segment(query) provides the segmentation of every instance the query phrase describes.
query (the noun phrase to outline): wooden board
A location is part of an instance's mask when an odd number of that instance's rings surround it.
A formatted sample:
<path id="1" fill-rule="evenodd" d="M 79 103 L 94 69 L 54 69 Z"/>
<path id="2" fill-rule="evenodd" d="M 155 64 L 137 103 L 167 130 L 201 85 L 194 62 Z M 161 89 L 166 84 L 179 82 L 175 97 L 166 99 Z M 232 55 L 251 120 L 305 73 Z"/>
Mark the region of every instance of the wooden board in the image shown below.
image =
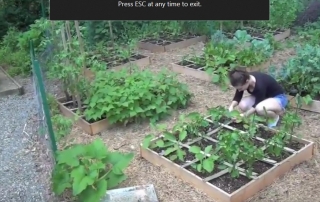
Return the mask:
<path id="1" fill-rule="evenodd" d="M 10 95 L 21 95 L 25 92 L 23 92 L 23 87 L 14 79 L 1 67 L 0 68 L 0 97 L 4 97 Z"/>
<path id="2" fill-rule="evenodd" d="M 308 111 L 319 113 L 320 113 L 320 101 L 316 100 L 314 100 L 308 105 L 302 101 L 300 110 L 301 109 Z M 291 107 L 298 108 L 298 103 L 296 101 L 295 97 L 288 95 L 287 95 L 289 102 L 289 104 Z"/>

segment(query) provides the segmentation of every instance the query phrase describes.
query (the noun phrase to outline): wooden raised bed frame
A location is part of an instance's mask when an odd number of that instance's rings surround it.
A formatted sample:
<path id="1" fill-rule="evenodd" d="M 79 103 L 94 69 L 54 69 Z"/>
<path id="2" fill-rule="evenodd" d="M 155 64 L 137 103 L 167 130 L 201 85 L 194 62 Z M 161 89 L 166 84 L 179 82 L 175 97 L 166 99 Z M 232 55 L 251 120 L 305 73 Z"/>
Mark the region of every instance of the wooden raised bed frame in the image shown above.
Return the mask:
<path id="1" fill-rule="evenodd" d="M 81 128 L 87 133 L 91 135 L 94 135 L 105 130 L 106 129 L 110 128 L 110 126 L 109 122 L 105 119 L 92 123 L 87 122 L 83 117 L 76 114 L 76 112 L 77 108 L 73 109 L 71 109 L 67 108 L 64 104 L 70 103 L 70 101 L 68 102 L 64 102 L 67 100 L 64 98 L 59 98 L 58 100 L 57 98 L 58 105 L 60 110 L 63 115 L 71 119 L 75 120 L 76 124 Z"/>
<path id="2" fill-rule="evenodd" d="M 275 42 L 276 41 L 281 41 L 287 38 L 291 35 L 291 30 L 289 29 L 285 30 L 284 32 L 274 35 Z"/>
<path id="3" fill-rule="evenodd" d="M 313 100 L 308 106 L 306 103 L 302 102 L 301 105 L 302 105 L 300 109 L 302 109 L 308 111 L 319 113 L 320 113 L 320 101 L 316 100 Z M 294 96 L 288 95 L 287 95 L 289 102 L 289 104 L 291 107 L 298 108 L 298 105 Z"/>
<path id="4" fill-rule="evenodd" d="M 188 47 L 195 44 L 199 42 L 205 42 L 207 38 L 206 36 L 197 36 L 190 38 L 188 36 L 188 39 L 184 39 L 181 41 L 177 42 L 173 42 L 169 40 L 165 40 L 168 42 L 170 42 L 170 44 L 166 45 L 159 45 L 151 43 L 147 41 L 148 39 L 143 40 L 139 42 L 138 43 L 138 48 L 146 50 L 148 50 L 153 53 L 170 51 L 171 50 L 180 48 L 180 49 Z"/>
<path id="5" fill-rule="evenodd" d="M 204 71 L 203 72 L 204 67 L 197 69 L 189 68 L 188 66 L 190 65 L 184 66 L 178 64 L 181 62 L 171 63 L 171 67 L 170 70 L 177 73 L 183 74 L 194 77 L 201 80 L 210 82 L 212 79 L 210 75 Z M 268 62 L 263 63 L 260 65 L 255 66 L 246 68 L 247 71 L 263 71 L 269 67 L 270 65 L 270 61 L 266 61 Z"/>
<path id="6" fill-rule="evenodd" d="M 223 202 L 243 202 L 251 197 L 274 182 L 275 180 L 289 171 L 295 166 L 309 159 L 311 159 L 314 153 L 314 143 L 307 140 L 296 138 L 298 137 L 293 137 L 293 140 L 305 144 L 305 147 L 304 147 L 298 151 L 295 151 L 289 148 L 284 149 L 292 154 L 288 157 L 280 162 L 275 162 L 272 168 L 271 168 L 259 176 L 253 179 L 248 183 L 237 190 L 230 194 L 215 186 L 207 182 L 213 179 L 209 177 L 203 179 L 196 175 L 185 169 L 186 165 L 180 166 L 176 164 L 164 157 L 149 149 L 144 149 L 140 144 L 140 155 L 147 160 L 153 164 L 157 166 L 162 166 L 174 173 L 175 175 L 188 183 L 192 184 L 194 187 L 204 192 L 211 198 L 216 201 Z M 225 125 L 221 124 L 221 128 L 232 129 L 232 127 Z M 158 137 L 152 141 L 154 141 L 162 137 Z M 195 142 L 193 140 L 189 145 Z M 184 145 L 181 146 L 188 146 L 188 144 Z M 240 172 L 241 175 L 245 175 L 244 174 Z M 217 177 L 224 175 L 224 174 L 218 176 Z"/>
<path id="7" fill-rule="evenodd" d="M 117 66 L 108 68 L 107 71 L 110 70 L 114 71 L 118 71 L 124 68 L 133 67 L 137 66 L 141 68 L 142 69 L 149 65 L 150 65 L 151 61 L 150 62 L 150 58 L 151 57 L 139 54 L 137 54 L 145 57 L 137 60 L 133 60 L 127 63 Z M 94 73 L 90 68 L 86 68 L 85 71 L 85 77 L 91 80 L 93 79 L 95 74 Z"/>
<path id="8" fill-rule="evenodd" d="M 7 78 L 1 82 L 6 83 L 8 81 L 15 85 L 15 88 L 5 89 L 2 88 L 4 87 L 0 85 L 1 86 L 0 93 L 0 97 L 8 96 L 9 95 L 14 95 L 14 94 L 18 95 L 22 95 L 24 94 L 24 90 L 23 86 L 22 86 L 13 78 L 0 66 L 0 71 L 3 75 L 3 76 Z M 4 86 L 7 84 L 3 84 Z"/>

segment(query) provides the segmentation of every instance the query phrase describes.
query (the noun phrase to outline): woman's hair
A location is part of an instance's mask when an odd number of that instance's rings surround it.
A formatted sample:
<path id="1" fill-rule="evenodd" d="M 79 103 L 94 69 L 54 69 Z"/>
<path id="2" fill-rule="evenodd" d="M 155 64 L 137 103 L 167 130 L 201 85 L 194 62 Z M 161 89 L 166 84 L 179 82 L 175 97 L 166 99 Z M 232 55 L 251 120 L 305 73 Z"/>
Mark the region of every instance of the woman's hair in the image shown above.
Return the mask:
<path id="1" fill-rule="evenodd" d="M 245 84 L 246 84 L 247 80 L 251 79 L 250 78 L 250 76 L 248 72 L 247 71 L 234 69 L 230 71 L 228 77 L 229 75 L 229 78 L 231 85 L 235 87 L 237 86 L 241 86 Z"/>

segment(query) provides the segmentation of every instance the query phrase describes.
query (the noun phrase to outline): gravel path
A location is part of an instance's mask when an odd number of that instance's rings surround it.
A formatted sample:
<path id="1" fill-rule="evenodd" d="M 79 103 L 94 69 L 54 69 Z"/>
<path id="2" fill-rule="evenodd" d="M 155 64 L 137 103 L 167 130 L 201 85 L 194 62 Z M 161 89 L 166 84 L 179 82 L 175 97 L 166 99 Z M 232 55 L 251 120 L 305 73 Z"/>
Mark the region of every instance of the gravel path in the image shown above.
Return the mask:
<path id="1" fill-rule="evenodd" d="M 4 98 L 0 98 L 0 148 L 0 202 L 38 202 L 55 201 L 50 194 L 50 174 L 52 167 L 50 156 L 51 155 L 45 142 L 45 136 L 41 136 L 37 134 L 37 130 L 39 123 L 37 115 L 38 107 L 35 97 L 32 84 L 30 79 L 19 79 L 19 81 L 25 88 L 25 94 L 22 96 L 11 96 Z"/>

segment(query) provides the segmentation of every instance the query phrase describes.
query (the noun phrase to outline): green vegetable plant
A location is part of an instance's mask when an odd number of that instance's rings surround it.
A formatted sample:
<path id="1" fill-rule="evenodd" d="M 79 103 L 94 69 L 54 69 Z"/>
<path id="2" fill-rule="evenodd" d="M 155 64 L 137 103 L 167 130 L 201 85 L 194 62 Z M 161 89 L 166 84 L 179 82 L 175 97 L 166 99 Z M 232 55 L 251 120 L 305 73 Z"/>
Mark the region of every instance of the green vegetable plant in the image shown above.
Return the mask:
<path id="1" fill-rule="evenodd" d="M 161 151 L 159 154 L 164 156 L 168 158 L 172 161 L 178 160 L 183 161 L 186 154 L 181 145 L 181 144 L 187 137 L 188 133 L 184 130 L 179 131 L 171 132 L 167 130 L 163 130 L 163 137 L 160 138 L 155 141 L 151 141 L 156 137 L 152 134 L 150 134 L 145 137 L 143 141 L 143 147 L 145 148 L 156 149 L 160 149 Z"/>
<path id="2" fill-rule="evenodd" d="M 97 139 L 88 145 L 73 145 L 61 151 L 57 151 L 57 162 L 54 168 L 52 176 L 53 190 L 58 196 L 68 190 L 72 191 L 73 196 L 77 197 L 80 202 L 98 202 L 105 196 L 106 191 L 115 187 L 126 179 L 124 172 L 132 160 L 134 155 L 131 153 L 110 152 L 101 139 Z"/>
<path id="3" fill-rule="evenodd" d="M 73 122 L 73 120 L 64 116 L 60 114 L 57 114 L 51 117 L 54 131 L 55 136 L 58 142 L 61 138 L 62 138 L 69 134 L 70 134 L 72 128 Z"/>
<path id="4" fill-rule="evenodd" d="M 137 45 L 137 41 L 135 40 L 130 40 L 127 44 L 126 46 L 120 45 L 116 46 L 115 50 L 117 55 L 119 58 L 121 60 L 125 62 L 129 62 L 130 57 L 134 54 L 134 50 Z"/>
<path id="5" fill-rule="evenodd" d="M 281 156 L 283 153 L 286 142 L 288 139 L 288 135 L 286 132 L 282 131 L 279 131 L 275 133 L 273 137 L 265 141 L 264 143 L 266 146 L 266 154 L 271 154 L 277 157 Z"/>
<path id="6" fill-rule="evenodd" d="M 263 159 L 264 155 L 262 148 L 255 147 L 253 140 L 251 136 L 245 133 L 236 130 L 234 131 L 224 130 L 226 131 L 221 131 L 218 135 L 218 140 L 219 140 L 217 149 L 219 157 L 224 161 L 231 164 L 232 166 L 228 168 L 230 173 L 232 177 L 239 177 L 239 171 L 236 166 L 239 162 L 243 162 L 247 165 L 246 172 L 246 176 L 252 176 L 253 164 L 255 161 Z"/>
<path id="7" fill-rule="evenodd" d="M 83 101 L 87 96 L 88 87 L 89 83 L 85 76 L 84 68 L 86 67 L 86 53 L 81 45 L 81 41 L 74 31 L 73 32 L 70 30 L 71 24 L 66 22 L 57 32 L 61 35 L 61 42 L 59 45 L 63 48 L 59 52 L 55 52 L 53 59 L 50 63 L 48 70 L 48 78 L 61 81 L 64 94 L 65 94 L 66 101 L 72 101 L 74 107 L 78 108 L 78 113 L 83 114 Z"/>
<path id="8" fill-rule="evenodd" d="M 237 54 L 237 64 L 241 66 L 244 66 L 249 67 L 258 65 L 264 62 L 272 56 L 273 52 L 273 48 L 268 39 L 262 39 L 260 40 L 254 39 L 248 34 L 246 30 L 237 30 L 234 35 L 234 40 L 238 47 L 239 48 Z"/>
<path id="9" fill-rule="evenodd" d="M 204 56 L 206 63 L 205 70 L 208 74 L 212 76 L 212 82 L 218 84 L 225 91 L 228 87 L 229 82 L 228 77 L 228 72 L 233 68 L 237 66 L 244 67 L 250 67 L 258 65 L 266 61 L 272 56 L 273 52 L 273 46 L 268 39 L 264 39 L 260 40 L 254 39 L 248 34 L 246 30 L 237 30 L 234 34 L 233 40 L 227 37 L 220 31 L 215 32 L 211 37 L 211 41 L 205 46 Z"/>
<path id="10" fill-rule="evenodd" d="M 290 144 L 292 141 L 294 130 L 302 124 L 301 119 L 298 114 L 297 111 L 287 111 L 285 115 L 282 118 L 282 122 L 280 127 L 278 131 L 275 131 L 275 135 L 271 138 L 265 142 L 266 148 L 266 152 L 270 154 L 272 154 L 276 156 L 280 156 L 283 154 L 285 145 Z"/>
<path id="11" fill-rule="evenodd" d="M 203 173 L 207 172 L 210 173 L 214 170 L 215 166 L 215 162 L 219 159 L 219 156 L 215 155 L 213 152 L 213 147 L 211 144 L 204 149 L 204 151 L 201 151 L 201 148 L 197 146 L 192 146 L 189 148 L 189 152 L 193 153 L 198 161 L 198 163 L 195 163 L 191 165 L 192 167 L 198 171 L 198 172 Z"/>
<path id="12" fill-rule="evenodd" d="M 282 68 L 276 76 L 278 81 L 282 84 L 287 92 L 295 96 L 299 107 L 301 107 L 303 101 L 308 105 L 312 102 L 312 98 L 316 97 L 320 92 L 320 87 L 319 83 L 320 77 L 319 68 L 320 46 L 312 46 L 308 44 L 304 46 L 298 46 L 296 50 L 296 55 L 290 59 L 284 64 Z"/>
<path id="13" fill-rule="evenodd" d="M 318 21 L 319 22 L 309 23 L 305 24 L 303 27 L 299 27 L 297 30 L 298 34 L 297 39 L 298 43 L 304 44 L 308 44 L 314 46 L 315 46 L 319 45 L 320 31 L 320 22 Z"/>
<path id="14" fill-rule="evenodd" d="M 61 115 L 60 112 L 58 103 L 53 95 L 52 95 L 48 93 L 46 95 L 47 99 L 50 109 L 50 113 L 55 137 L 58 141 L 62 138 L 69 134 L 70 134 L 74 120 L 71 119 Z"/>
<path id="15" fill-rule="evenodd" d="M 210 125 L 209 121 L 205 119 L 205 117 L 199 113 L 197 112 L 192 112 L 185 116 L 181 116 L 181 119 L 180 117 L 181 122 L 179 122 L 173 127 L 173 131 L 180 131 L 179 128 L 183 128 L 187 131 L 188 135 L 191 139 L 192 136 L 194 138 L 199 137 L 203 137 L 208 131 L 207 129 Z"/>
<path id="16" fill-rule="evenodd" d="M 98 72 L 95 79 L 91 85 L 91 90 L 87 100 L 85 102 L 88 106 L 84 113 L 87 120 L 98 120 L 106 117 L 110 123 L 127 123 L 135 121 L 139 121 L 145 119 L 155 122 L 169 114 L 175 109 L 186 108 L 192 95 L 185 84 L 180 83 L 173 74 L 171 74 L 164 70 L 158 74 L 155 74 L 148 70 L 141 71 L 134 68 L 129 72 L 125 69 L 121 71 L 106 71 Z"/>
<path id="17" fill-rule="evenodd" d="M 230 40 L 218 30 L 212 37 L 211 42 L 206 45 L 204 52 L 206 63 L 205 70 L 208 74 L 212 76 L 212 82 L 218 84 L 222 89 L 226 90 L 228 86 L 228 72 L 231 65 L 235 63 L 236 59 L 237 50 L 235 49 L 234 42 Z"/>

